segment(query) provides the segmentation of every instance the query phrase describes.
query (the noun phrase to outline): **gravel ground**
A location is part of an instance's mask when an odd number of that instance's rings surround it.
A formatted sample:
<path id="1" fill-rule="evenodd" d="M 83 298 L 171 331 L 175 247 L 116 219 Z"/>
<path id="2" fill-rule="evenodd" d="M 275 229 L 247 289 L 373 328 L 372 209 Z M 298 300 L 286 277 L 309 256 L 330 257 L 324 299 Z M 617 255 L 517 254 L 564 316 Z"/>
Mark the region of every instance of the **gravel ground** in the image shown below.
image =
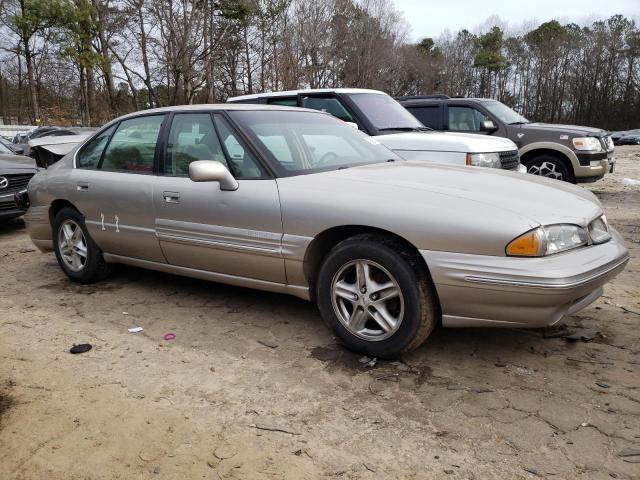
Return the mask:
<path id="1" fill-rule="evenodd" d="M 86 287 L 67 282 L 51 254 L 41 254 L 30 244 L 21 219 L 0 227 L 0 264 L 3 283 L 0 306 L 0 479 L 225 478 L 308 478 L 585 479 L 640 479 L 640 456 L 620 456 L 640 449 L 640 254 L 640 186 L 623 186 L 623 177 L 640 179 L 640 147 L 619 147 L 617 172 L 588 187 L 602 199 L 611 223 L 623 233 L 633 257 L 626 270 L 607 287 L 603 298 L 563 323 L 568 330 L 588 329 L 595 333 L 593 341 L 572 343 L 545 335 L 560 330 L 437 330 L 422 348 L 398 362 L 378 362 L 370 368 L 339 347 L 324 326 L 314 306 L 298 299 L 124 267 L 108 281 Z M 92 343 L 92 351 L 78 356 L 67 353 L 73 343 Z M 128 326 L 144 326 L 142 333 L 127 333 Z M 175 332 L 175 341 L 163 341 L 164 333 Z"/>

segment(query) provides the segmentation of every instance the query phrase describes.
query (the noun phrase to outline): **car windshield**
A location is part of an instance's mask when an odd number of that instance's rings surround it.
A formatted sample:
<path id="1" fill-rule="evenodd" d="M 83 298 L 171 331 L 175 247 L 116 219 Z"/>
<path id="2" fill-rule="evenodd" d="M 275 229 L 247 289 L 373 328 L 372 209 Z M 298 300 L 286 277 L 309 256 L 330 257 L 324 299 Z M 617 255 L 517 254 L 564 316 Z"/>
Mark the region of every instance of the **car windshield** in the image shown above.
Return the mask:
<path id="1" fill-rule="evenodd" d="M 238 122 L 254 141 L 258 145 L 269 154 L 271 163 L 279 176 L 289 176 L 341 169 L 368 164 L 402 160 L 396 154 L 379 144 L 377 140 L 342 122 L 327 114 L 299 111 L 233 111 L 229 114 Z"/>
<path id="2" fill-rule="evenodd" d="M 363 113 L 366 118 L 371 122 L 376 129 L 381 130 L 419 130 L 424 129 L 424 125 L 396 101 L 388 95 L 380 93 L 356 93 L 347 95 Z"/>
<path id="3" fill-rule="evenodd" d="M 495 116 L 504 123 L 508 124 L 529 123 L 527 119 L 520 114 L 509 107 L 500 102 L 496 101 L 492 101 L 488 102 L 484 102 L 483 105 Z"/>

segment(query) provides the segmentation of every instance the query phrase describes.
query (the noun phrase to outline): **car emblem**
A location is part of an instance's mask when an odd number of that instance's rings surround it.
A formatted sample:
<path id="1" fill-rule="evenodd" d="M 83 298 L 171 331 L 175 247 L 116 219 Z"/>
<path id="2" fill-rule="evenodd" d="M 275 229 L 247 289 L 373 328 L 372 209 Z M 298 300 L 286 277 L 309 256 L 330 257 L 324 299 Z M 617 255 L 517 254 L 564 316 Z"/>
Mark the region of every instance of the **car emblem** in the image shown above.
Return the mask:
<path id="1" fill-rule="evenodd" d="M 9 183 L 8 179 L 5 177 L 0 176 L 0 189 L 4 189 L 8 187 Z"/>
<path id="2" fill-rule="evenodd" d="M 518 133 L 517 136 L 518 138 L 522 138 L 525 134 L 523 133 Z"/>

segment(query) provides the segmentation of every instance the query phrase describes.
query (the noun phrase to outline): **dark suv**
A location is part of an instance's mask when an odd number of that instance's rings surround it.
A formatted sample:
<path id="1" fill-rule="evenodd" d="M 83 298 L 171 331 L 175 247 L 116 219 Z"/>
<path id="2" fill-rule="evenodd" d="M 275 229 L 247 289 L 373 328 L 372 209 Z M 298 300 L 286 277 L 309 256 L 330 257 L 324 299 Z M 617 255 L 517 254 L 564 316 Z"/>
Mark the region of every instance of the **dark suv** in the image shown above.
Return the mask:
<path id="1" fill-rule="evenodd" d="M 530 173 L 571 182 L 592 182 L 601 178 L 608 172 L 612 172 L 614 167 L 614 147 L 610 135 L 604 130 L 588 127 L 531 122 L 510 108 L 496 100 L 479 98 L 453 98 L 443 95 L 398 97 L 397 99 L 402 105 L 426 126 L 442 131 L 473 133 L 498 136 L 511 139 L 518 146 L 522 162 Z"/>

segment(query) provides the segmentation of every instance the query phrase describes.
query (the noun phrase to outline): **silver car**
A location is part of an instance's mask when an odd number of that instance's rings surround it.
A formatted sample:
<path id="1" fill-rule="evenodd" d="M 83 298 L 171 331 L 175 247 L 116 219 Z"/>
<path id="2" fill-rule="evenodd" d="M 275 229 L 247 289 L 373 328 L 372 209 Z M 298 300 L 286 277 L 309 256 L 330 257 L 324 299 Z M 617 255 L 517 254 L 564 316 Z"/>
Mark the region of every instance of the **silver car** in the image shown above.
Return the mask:
<path id="1" fill-rule="evenodd" d="M 601 205 L 594 195 L 580 188 L 538 177 L 500 171 L 406 161 L 365 135 L 325 113 L 297 108 L 226 104 L 166 108 L 135 113 L 114 120 L 49 169 L 36 174 L 28 188 L 30 207 L 25 217 L 32 241 L 43 251 L 54 251 L 61 268 L 74 282 L 95 282 L 108 274 L 112 264 L 120 263 L 230 284 L 290 294 L 316 302 L 325 321 L 349 348 L 372 356 L 394 357 L 420 346 L 440 321 L 446 327 L 494 326 L 509 327 L 538 327 L 553 324 L 591 303 L 601 295 L 603 284 L 621 271 L 630 258 L 619 234 L 608 225 Z"/>

